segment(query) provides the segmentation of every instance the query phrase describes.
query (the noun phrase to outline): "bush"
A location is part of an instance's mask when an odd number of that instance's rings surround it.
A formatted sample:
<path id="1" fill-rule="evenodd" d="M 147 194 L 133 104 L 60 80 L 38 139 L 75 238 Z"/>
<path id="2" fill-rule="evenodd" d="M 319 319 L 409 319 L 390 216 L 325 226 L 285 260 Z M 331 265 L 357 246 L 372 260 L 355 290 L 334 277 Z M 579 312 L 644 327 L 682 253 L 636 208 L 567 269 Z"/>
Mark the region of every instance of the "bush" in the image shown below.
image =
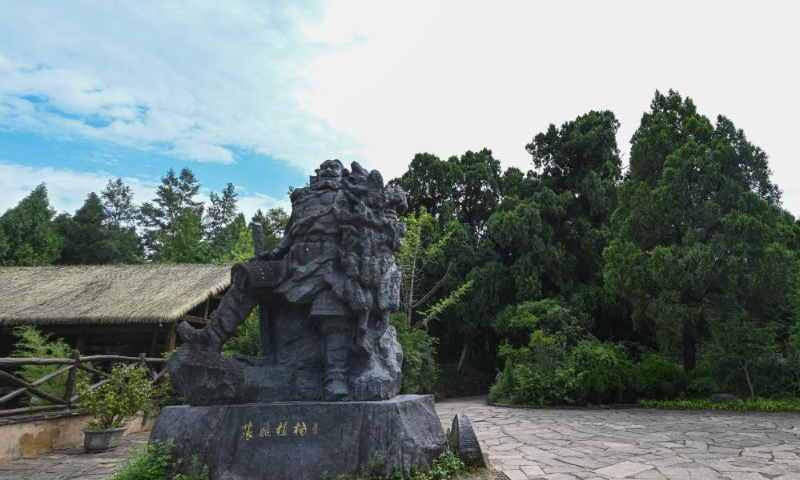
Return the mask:
<path id="1" fill-rule="evenodd" d="M 98 387 L 87 389 L 84 393 L 78 406 L 79 411 L 93 416 L 94 420 L 89 423 L 87 429 L 106 429 L 119 428 L 123 426 L 140 412 L 149 413 L 151 407 L 150 398 L 152 391 L 149 376 L 149 370 L 144 366 L 129 367 L 124 365 L 116 365 L 107 377 L 107 382 Z"/>
<path id="2" fill-rule="evenodd" d="M 640 365 L 641 373 L 644 380 L 644 390 L 643 394 L 648 398 L 662 400 L 676 398 L 683 392 L 687 385 L 687 377 L 682 367 L 667 359 L 658 355 L 648 355 Z"/>
<path id="3" fill-rule="evenodd" d="M 639 369 L 629 361 L 623 348 L 620 344 L 603 343 L 595 339 L 590 339 L 579 342 L 569 355 L 566 368 L 570 371 L 566 395 L 573 404 L 614 403 L 634 402 L 644 389 L 644 380 Z"/>
<path id="4" fill-rule="evenodd" d="M 201 464 L 197 457 L 193 456 L 186 469 L 186 473 L 172 473 L 180 467 L 183 462 L 182 459 L 175 459 L 173 454 L 174 444 L 172 440 L 165 442 L 154 440 L 137 449 L 132 457 L 124 462 L 119 472 L 111 480 L 209 480 L 209 474 L 208 467 Z"/>

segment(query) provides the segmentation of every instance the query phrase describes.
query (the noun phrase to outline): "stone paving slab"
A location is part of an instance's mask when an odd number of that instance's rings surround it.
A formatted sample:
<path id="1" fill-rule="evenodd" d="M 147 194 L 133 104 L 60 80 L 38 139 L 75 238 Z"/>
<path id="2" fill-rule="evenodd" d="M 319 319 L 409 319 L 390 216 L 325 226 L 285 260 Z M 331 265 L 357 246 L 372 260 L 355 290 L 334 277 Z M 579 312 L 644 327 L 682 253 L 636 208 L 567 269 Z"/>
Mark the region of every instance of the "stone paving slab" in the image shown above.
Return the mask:
<path id="1" fill-rule="evenodd" d="M 121 462 L 129 457 L 133 446 L 146 442 L 149 437 L 149 431 L 125 436 L 121 445 L 112 451 L 101 453 L 88 454 L 81 448 L 76 448 L 56 451 L 38 456 L 18 460 L 8 463 L 0 463 L 0 480 L 107 480 L 111 478 Z"/>
<path id="2" fill-rule="evenodd" d="M 800 414 L 788 413 L 691 412 L 642 409 L 527 409 L 488 406 L 485 397 L 472 397 L 438 402 L 436 408 L 444 427 L 449 427 L 455 414 L 462 412 L 468 416 L 492 468 L 503 471 L 509 479 L 585 480 L 638 479 L 671 480 L 800 480 Z"/>

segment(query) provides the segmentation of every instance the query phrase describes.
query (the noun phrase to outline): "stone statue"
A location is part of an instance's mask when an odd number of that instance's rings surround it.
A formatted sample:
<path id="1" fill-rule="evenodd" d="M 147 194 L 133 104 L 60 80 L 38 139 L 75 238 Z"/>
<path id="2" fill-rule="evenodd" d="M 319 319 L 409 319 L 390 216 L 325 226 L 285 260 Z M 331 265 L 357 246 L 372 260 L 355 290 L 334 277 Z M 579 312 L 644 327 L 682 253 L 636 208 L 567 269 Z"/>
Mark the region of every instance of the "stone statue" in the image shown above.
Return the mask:
<path id="1" fill-rule="evenodd" d="M 423 469 L 449 447 L 431 395 L 399 395 L 402 352 L 388 316 L 398 309 L 401 276 L 392 253 L 401 249 L 405 226 L 397 223 L 398 215 L 406 209 L 406 195 L 398 188 L 384 185 L 381 175 L 353 163 L 349 172 L 338 159 L 323 162 L 307 186 L 291 193 L 292 211 L 283 240 L 273 252 L 258 251 L 255 258 L 232 267 L 232 285 L 202 330 L 182 322 L 178 331 L 188 346 L 175 351 L 168 363 L 171 382 L 189 404 L 163 408 L 152 429 L 151 440 L 174 441 L 174 455 L 183 459 L 184 471 L 194 457 L 209 468 L 210 480 L 299 479 L 374 471 L 376 458 L 384 458 L 384 476 L 394 470 Z M 257 304 L 260 308 L 260 356 L 223 356 L 219 351 Z"/>
<path id="2" fill-rule="evenodd" d="M 398 309 L 401 274 L 395 263 L 393 253 L 401 248 L 406 226 L 396 222 L 407 206 L 404 192 L 396 186 L 385 186 L 379 172 L 366 170 L 354 161 L 349 172 L 339 160 L 327 160 L 320 165 L 306 187 L 291 192 L 292 211 L 283 240 L 273 252 L 261 252 L 249 261 L 237 264 L 232 268 L 232 285 L 204 328 L 196 329 L 184 322 L 177 331 L 190 348 L 177 351 L 170 363 L 171 380 L 191 405 L 287 400 L 375 400 L 391 398 L 399 391 L 402 354 L 394 329 L 388 323 L 389 315 Z M 261 356 L 228 358 L 219 355 L 222 345 L 260 303 Z"/>

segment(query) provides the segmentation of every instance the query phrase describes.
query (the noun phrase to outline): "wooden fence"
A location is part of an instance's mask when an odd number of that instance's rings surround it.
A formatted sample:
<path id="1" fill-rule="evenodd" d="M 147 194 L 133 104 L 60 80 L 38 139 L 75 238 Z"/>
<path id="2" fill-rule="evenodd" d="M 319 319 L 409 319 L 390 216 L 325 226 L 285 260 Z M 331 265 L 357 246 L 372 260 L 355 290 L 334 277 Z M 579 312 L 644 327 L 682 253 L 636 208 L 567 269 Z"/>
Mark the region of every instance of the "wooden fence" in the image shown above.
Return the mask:
<path id="1" fill-rule="evenodd" d="M 74 393 L 78 369 L 91 373 L 102 379 L 88 388 L 95 388 L 107 383 L 107 373 L 96 369 L 86 364 L 94 362 L 107 362 L 130 363 L 127 368 L 131 368 L 137 365 L 156 365 L 165 364 L 167 360 L 162 358 L 148 358 L 143 352 L 137 357 L 110 355 L 81 356 L 76 349 L 70 358 L 0 358 L 0 368 L 9 367 L 19 367 L 29 365 L 62 365 L 61 367 L 30 383 L 5 371 L 0 370 L 0 381 L 7 383 L 18 388 L 0 398 L 0 408 L 7 402 L 27 392 L 51 403 L 51 405 L 33 406 L 4 410 L 0 410 L 0 417 L 46 410 L 71 410 L 82 395 Z M 67 374 L 67 381 L 63 397 L 58 397 L 39 389 L 41 385 L 65 373 Z M 158 382 L 167 370 L 165 365 L 152 379 L 151 384 Z"/>

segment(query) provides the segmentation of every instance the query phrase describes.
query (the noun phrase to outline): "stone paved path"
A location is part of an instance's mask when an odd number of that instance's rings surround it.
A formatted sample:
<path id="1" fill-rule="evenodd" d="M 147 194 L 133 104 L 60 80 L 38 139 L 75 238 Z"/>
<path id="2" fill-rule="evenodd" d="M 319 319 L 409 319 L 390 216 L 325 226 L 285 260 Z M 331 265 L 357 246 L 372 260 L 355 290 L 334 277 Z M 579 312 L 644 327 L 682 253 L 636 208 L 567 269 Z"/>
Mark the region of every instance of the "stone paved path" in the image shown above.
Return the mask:
<path id="1" fill-rule="evenodd" d="M 642 409 L 520 409 L 487 406 L 485 396 L 437 402 L 437 411 L 445 427 L 449 427 L 455 413 L 464 412 L 469 417 L 492 467 L 503 471 L 511 480 L 534 479 L 562 480 L 631 478 L 635 479 L 706 480 L 726 479 L 735 480 L 800 479 L 800 414 L 779 413 L 685 412 Z"/>
<path id="2" fill-rule="evenodd" d="M 455 412 L 465 412 L 470 419 L 493 468 L 501 470 L 512 480 L 540 478 L 552 480 L 599 479 L 732 480 L 800 480 L 800 414 L 768 413 L 678 412 L 638 409 L 555 410 L 518 409 L 487 406 L 485 396 L 437 402 L 437 411 L 445 427 L 449 427 Z M 146 442 L 148 433 L 125 436 L 127 445 L 104 454 L 86 454 L 80 449 L 64 450 L 0 465 L 0 480 L 107 480 L 130 451 L 130 444 Z"/>
<path id="3" fill-rule="evenodd" d="M 8 463 L 0 463 L 0 480 L 76 480 L 80 479 L 93 480 L 106 480 L 112 477 L 120 462 L 129 457 L 133 445 L 146 442 L 149 436 L 149 432 L 143 432 L 123 437 L 123 444 L 114 451 L 94 454 L 88 454 L 81 448 L 56 451 L 35 457 L 27 458 Z"/>

